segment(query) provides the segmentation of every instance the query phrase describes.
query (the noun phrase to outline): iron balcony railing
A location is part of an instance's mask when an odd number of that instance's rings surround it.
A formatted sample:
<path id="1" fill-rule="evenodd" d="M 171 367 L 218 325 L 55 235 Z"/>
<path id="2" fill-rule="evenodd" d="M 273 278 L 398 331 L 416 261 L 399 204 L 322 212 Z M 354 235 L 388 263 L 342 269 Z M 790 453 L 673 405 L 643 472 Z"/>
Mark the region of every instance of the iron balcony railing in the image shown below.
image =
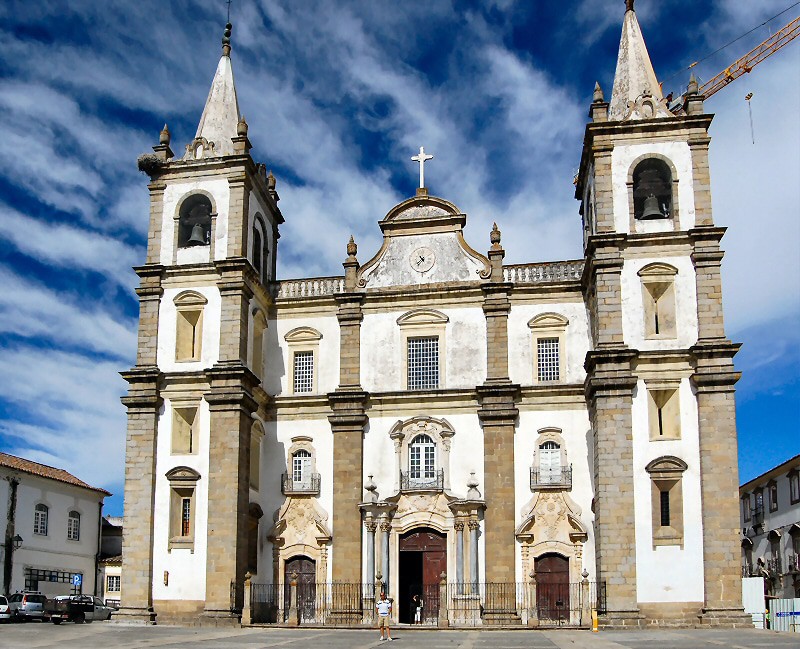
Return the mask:
<path id="1" fill-rule="evenodd" d="M 442 468 L 435 472 L 433 476 L 412 476 L 411 472 L 401 471 L 401 478 L 400 485 L 401 491 L 430 490 L 442 491 L 444 488 L 444 472 Z"/>
<path id="2" fill-rule="evenodd" d="M 800 572 L 800 555 L 796 554 L 789 554 L 787 558 L 787 573 L 796 573 Z"/>
<path id="3" fill-rule="evenodd" d="M 318 473 L 312 473 L 306 474 L 301 480 L 295 480 L 292 474 L 285 472 L 282 476 L 282 491 L 283 495 L 309 494 L 314 495 L 320 495 L 321 475 Z"/>
<path id="4" fill-rule="evenodd" d="M 755 508 L 752 513 L 752 527 L 762 526 L 764 522 L 764 512 L 763 507 L 759 508 Z"/>
<path id="5" fill-rule="evenodd" d="M 531 490 L 563 489 L 571 489 L 572 485 L 572 466 L 552 469 L 541 469 L 533 466 L 530 470 L 530 486 Z"/>
<path id="6" fill-rule="evenodd" d="M 776 557 L 765 560 L 765 568 L 771 576 L 776 576 L 782 574 L 782 562 L 780 557 Z"/>

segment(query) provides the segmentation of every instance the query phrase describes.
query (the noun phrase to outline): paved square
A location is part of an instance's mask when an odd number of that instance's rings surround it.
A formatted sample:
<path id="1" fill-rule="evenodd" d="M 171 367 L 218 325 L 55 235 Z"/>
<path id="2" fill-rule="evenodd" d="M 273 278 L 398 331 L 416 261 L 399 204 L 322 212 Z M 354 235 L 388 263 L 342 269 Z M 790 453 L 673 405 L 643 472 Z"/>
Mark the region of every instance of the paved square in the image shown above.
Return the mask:
<path id="1" fill-rule="evenodd" d="M 0 649 L 145 649 L 150 648 L 181 649 L 265 649 L 276 647 L 291 649 L 367 649 L 385 646 L 374 630 L 249 628 L 243 629 L 206 629 L 160 626 L 150 627 L 103 623 L 79 625 L 65 624 L 28 623 L 3 625 L 0 629 Z M 779 633 L 752 629 L 722 630 L 608 631 L 595 634 L 588 631 L 555 630 L 551 631 L 475 631 L 469 630 L 447 631 L 397 628 L 392 634 L 396 639 L 391 646 L 395 648 L 434 649 L 649 649 L 800 649 L 800 634 Z"/>

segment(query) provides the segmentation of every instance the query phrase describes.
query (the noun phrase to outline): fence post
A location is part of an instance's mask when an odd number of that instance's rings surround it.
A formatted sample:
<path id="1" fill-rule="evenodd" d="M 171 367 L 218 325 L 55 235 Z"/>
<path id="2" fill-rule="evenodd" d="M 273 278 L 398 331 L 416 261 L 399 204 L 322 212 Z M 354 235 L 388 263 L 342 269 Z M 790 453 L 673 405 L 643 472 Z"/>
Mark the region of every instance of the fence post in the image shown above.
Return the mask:
<path id="1" fill-rule="evenodd" d="M 529 600 L 528 621 L 527 623 L 529 627 L 539 627 L 537 597 L 537 585 L 535 572 L 531 569 L 528 589 L 529 593 Z"/>
<path id="2" fill-rule="evenodd" d="M 440 576 L 439 593 L 438 627 L 444 628 L 449 626 L 448 617 L 447 585 L 446 573 L 443 571 Z"/>
<path id="3" fill-rule="evenodd" d="M 298 594 L 297 584 L 298 572 L 292 572 L 290 576 L 290 604 L 287 624 L 290 626 L 299 626 Z"/>
<path id="4" fill-rule="evenodd" d="M 243 599 L 242 617 L 241 624 L 244 625 L 251 625 L 252 621 L 251 604 L 252 600 L 251 593 L 251 581 L 252 575 L 248 570 L 245 575 Z"/>
<path id="5" fill-rule="evenodd" d="M 590 593 L 590 583 L 588 580 L 588 571 L 584 569 L 582 573 L 581 590 L 580 625 L 589 624 L 591 616 L 592 603 Z"/>

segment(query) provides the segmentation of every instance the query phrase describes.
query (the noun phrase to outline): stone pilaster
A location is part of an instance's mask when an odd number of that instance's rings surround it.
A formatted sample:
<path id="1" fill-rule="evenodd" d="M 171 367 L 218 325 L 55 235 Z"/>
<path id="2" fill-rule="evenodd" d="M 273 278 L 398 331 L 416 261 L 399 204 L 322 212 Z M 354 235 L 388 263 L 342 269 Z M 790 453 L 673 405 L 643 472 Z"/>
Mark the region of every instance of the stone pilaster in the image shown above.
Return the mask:
<path id="1" fill-rule="evenodd" d="M 136 361 L 137 367 L 154 367 L 157 363 L 158 330 L 160 301 L 163 294 L 161 283 L 161 277 L 164 267 L 160 265 L 154 264 L 134 268 L 140 279 L 140 285 L 136 290 L 139 300 L 139 319 L 137 357 Z"/>
<path id="2" fill-rule="evenodd" d="M 166 184 L 162 181 L 152 181 L 148 186 L 150 193 L 150 213 L 148 234 L 146 260 L 146 264 L 159 264 L 161 260 L 161 244 L 163 217 L 163 197 Z M 172 225 L 172 218 L 167 221 Z"/>
<path id="3" fill-rule="evenodd" d="M 695 365 L 695 372 L 691 377 L 697 396 L 699 426 L 701 493 L 703 533 L 704 585 L 705 599 L 700 621 L 705 624 L 731 626 L 744 626 L 750 620 L 743 612 L 741 596 L 738 466 L 734 387 L 741 374 L 734 370 L 732 359 L 741 345 L 727 341 L 700 343 L 690 349 Z"/>
<path id="4" fill-rule="evenodd" d="M 622 321 L 621 273 L 623 266 L 622 248 L 625 242 L 625 235 L 609 234 L 607 235 L 593 235 L 589 240 L 585 278 L 591 288 L 587 293 L 590 304 L 593 336 L 597 349 L 622 347 L 624 343 Z"/>
<path id="5" fill-rule="evenodd" d="M 124 533 L 123 542 L 123 569 L 126 575 L 122 606 L 117 615 L 126 621 L 155 623 L 152 595 L 153 565 L 153 520 L 155 496 L 155 472 L 157 429 L 162 399 L 159 394 L 160 374 L 157 367 L 135 368 L 121 375 L 129 382 L 129 393 L 121 399 L 128 412 L 128 425 L 126 447 Z"/>
<path id="6" fill-rule="evenodd" d="M 725 340 L 722 298 L 721 263 L 724 254 L 720 247 L 720 241 L 725 232 L 725 228 L 705 227 L 690 230 L 689 235 L 693 245 L 693 251 L 691 256 L 695 269 L 695 276 L 697 295 L 698 337 L 699 341 L 710 340 Z"/>
<path id="7" fill-rule="evenodd" d="M 710 142 L 708 134 L 702 136 L 691 137 L 688 142 L 690 148 L 692 164 L 692 185 L 694 197 L 695 217 L 696 226 L 713 226 L 712 205 L 708 149 Z"/>
<path id="8" fill-rule="evenodd" d="M 259 407 L 252 393 L 259 379 L 244 365 L 229 364 L 216 366 L 207 371 L 211 388 L 204 396 L 209 405 L 211 434 L 209 448 L 208 491 L 208 507 L 205 618 L 214 618 L 214 624 L 223 621 L 236 622 L 238 613 L 231 610 L 231 583 L 236 583 L 236 598 L 234 609 L 242 607 L 241 590 L 247 568 L 247 546 L 249 495 L 250 437 L 252 421 L 251 414 Z"/>
<path id="9" fill-rule="evenodd" d="M 612 171 L 612 156 L 613 146 L 609 143 L 592 143 L 592 150 L 594 161 L 595 231 L 599 233 L 615 232 L 613 198 Z"/>
<path id="10" fill-rule="evenodd" d="M 249 304 L 253 294 L 252 288 L 246 279 L 247 273 L 253 271 L 246 258 L 237 258 L 217 261 L 215 265 L 220 275 L 217 285 L 221 295 L 220 336 L 219 362 L 223 364 L 228 363 L 245 365 L 247 362 L 248 342 Z"/>
<path id="11" fill-rule="evenodd" d="M 601 621 L 604 625 L 615 626 L 639 625 L 641 621 L 637 603 L 635 540 L 635 525 L 632 429 L 632 404 L 636 378 L 630 370 L 637 353 L 634 349 L 589 351 L 585 364 L 587 374 L 585 390 L 593 432 L 595 540 L 597 580 L 606 584 L 607 612 Z"/>
<path id="12" fill-rule="evenodd" d="M 238 169 L 229 175 L 228 179 L 230 193 L 227 232 L 227 258 L 248 257 L 248 239 L 250 235 L 248 224 L 249 204 L 249 195 L 252 188 L 252 182 L 244 169 Z"/>

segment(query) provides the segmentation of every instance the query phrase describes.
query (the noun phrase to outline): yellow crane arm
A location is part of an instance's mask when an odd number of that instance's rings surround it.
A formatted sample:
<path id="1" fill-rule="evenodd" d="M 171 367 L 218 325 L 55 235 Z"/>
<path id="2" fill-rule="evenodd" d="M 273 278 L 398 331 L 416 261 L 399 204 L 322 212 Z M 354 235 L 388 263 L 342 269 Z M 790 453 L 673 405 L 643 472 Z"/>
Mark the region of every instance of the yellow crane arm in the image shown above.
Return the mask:
<path id="1" fill-rule="evenodd" d="M 742 75 L 751 71 L 755 66 L 786 45 L 800 34 L 800 17 L 798 17 L 725 69 L 699 88 L 699 92 L 707 99 L 728 84 Z"/>

